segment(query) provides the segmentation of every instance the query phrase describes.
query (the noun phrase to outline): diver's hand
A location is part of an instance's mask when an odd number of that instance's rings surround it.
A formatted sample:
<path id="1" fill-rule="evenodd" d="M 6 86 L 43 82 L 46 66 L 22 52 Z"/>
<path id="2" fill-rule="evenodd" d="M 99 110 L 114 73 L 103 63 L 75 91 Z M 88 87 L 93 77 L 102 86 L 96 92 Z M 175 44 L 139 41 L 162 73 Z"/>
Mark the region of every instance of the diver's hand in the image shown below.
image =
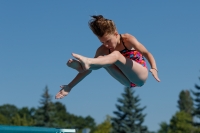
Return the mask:
<path id="1" fill-rule="evenodd" d="M 61 90 L 56 94 L 55 98 L 57 99 L 61 99 L 68 95 L 71 90 L 71 88 L 67 85 L 62 85 L 60 86 Z"/>
<path id="2" fill-rule="evenodd" d="M 158 71 L 157 70 L 153 68 L 154 69 L 150 69 L 150 71 L 155 79 L 159 82 L 160 82 L 160 79 L 158 77 Z"/>

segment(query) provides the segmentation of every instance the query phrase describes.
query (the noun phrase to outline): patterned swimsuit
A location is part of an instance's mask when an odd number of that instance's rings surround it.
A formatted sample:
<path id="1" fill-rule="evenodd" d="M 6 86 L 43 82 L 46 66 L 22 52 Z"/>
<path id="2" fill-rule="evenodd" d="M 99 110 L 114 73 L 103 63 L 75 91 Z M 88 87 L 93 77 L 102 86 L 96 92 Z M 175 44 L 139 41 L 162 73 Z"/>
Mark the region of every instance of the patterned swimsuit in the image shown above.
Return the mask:
<path id="1" fill-rule="evenodd" d="M 122 43 L 125 48 L 125 49 L 120 51 L 121 54 L 125 57 L 135 61 L 136 62 L 140 64 L 144 67 L 147 68 L 147 66 L 144 58 L 142 54 L 139 52 L 135 50 L 128 50 L 126 46 L 124 44 L 123 40 L 121 36 L 121 35 L 120 33 L 120 38 L 122 41 Z M 131 82 L 130 85 L 130 87 L 136 87 L 137 85 Z M 109 52 L 110 54 L 110 49 Z"/>

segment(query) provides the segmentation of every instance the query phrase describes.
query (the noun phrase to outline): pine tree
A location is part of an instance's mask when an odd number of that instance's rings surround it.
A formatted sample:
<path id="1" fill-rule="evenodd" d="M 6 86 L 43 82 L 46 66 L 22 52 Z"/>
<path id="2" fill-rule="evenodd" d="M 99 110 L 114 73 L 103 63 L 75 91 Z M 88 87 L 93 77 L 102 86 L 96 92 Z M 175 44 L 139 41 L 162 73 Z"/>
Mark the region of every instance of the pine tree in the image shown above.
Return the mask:
<path id="1" fill-rule="evenodd" d="M 198 90 L 196 92 L 192 90 L 191 91 L 195 98 L 193 98 L 194 105 L 194 109 L 193 116 L 195 121 L 193 123 L 194 126 L 199 127 L 200 127 L 200 86 L 196 84 L 195 83 L 195 88 Z M 200 81 L 200 76 L 199 79 Z"/>
<path id="2" fill-rule="evenodd" d="M 41 106 L 36 110 L 35 115 L 36 126 L 49 127 L 55 127 L 57 126 L 56 123 L 55 111 L 54 106 L 51 100 L 52 98 L 52 97 L 49 93 L 48 87 L 46 86 L 44 90 L 44 94 L 42 94 L 42 99 L 40 101 Z"/>
<path id="3" fill-rule="evenodd" d="M 183 111 L 191 115 L 192 115 L 193 109 L 193 100 L 191 96 L 189 91 L 187 90 L 182 90 L 179 95 L 178 106 L 179 110 L 182 111 Z"/>
<path id="4" fill-rule="evenodd" d="M 132 88 L 127 88 L 129 87 L 125 88 L 125 93 L 122 93 L 123 100 L 122 98 L 118 98 L 118 101 L 120 104 L 121 105 L 117 104 L 116 107 L 118 110 L 119 111 L 114 111 L 114 115 L 115 113 L 116 117 L 111 118 L 112 126 L 112 133 L 147 133 L 147 127 L 142 125 L 144 121 L 144 119 L 146 115 L 143 115 L 142 112 L 146 107 L 141 108 L 138 106 L 140 106 L 139 102 L 140 102 L 139 96 L 134 97 L 135 90 L 134 92 Z"/>

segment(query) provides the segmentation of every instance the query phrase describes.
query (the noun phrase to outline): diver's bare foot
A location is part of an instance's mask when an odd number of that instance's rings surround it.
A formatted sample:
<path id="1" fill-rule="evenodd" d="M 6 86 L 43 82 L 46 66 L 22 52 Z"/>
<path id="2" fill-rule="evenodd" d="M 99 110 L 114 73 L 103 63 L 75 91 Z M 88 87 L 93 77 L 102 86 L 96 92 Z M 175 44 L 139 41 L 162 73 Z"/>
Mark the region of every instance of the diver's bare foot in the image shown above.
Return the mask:
<path id="1" fill-rule="evenodd" d="M 67 66 L 72 68 L 76 70 L 81 73 L 82 72 L 85 70 L 83 69 L 81 63 L 77 60 L 73 59 L 69 59 L 67 63 Z"/>
<path id="2" fill-rule="evenodd" d="M 69 93 L 71 89 L 68 85 L 62 85 L 60 86 L 61 90 L 56 94 L 55 99 L 61 99 L 69 94 Z"/>
<path id="3" fill-rule="evenodd" d="M 89 70 L 90 66 L 90 64 L 88 58 L 80 55 L 78 54 L 72 53 L 72 56 L 79 60 L 84 71 Z"/>

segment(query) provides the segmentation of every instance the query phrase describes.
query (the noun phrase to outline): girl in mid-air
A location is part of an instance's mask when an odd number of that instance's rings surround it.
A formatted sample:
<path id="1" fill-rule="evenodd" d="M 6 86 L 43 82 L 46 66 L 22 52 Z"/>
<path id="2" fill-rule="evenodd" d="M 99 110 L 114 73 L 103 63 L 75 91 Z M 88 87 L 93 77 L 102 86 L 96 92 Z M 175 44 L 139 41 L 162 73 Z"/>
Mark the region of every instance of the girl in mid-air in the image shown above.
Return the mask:
<path id="1" fill-rule="evenodd" d="M 150 52 L 133 36 L 127 33 L 125 34 L 119 34 L 113 21 L 105 18 L 101 14 L 96 16 L 92 16 L 92 18 L 89 22 L 89 26 L 90 28 L 100 41 L 102 44 L 96 51 L 94 58 L 90 58 L 80 55 L 73 53 L 71 55 L 77 59 L 70 59 L 67 63 L 68 66 L 78 71 L 79 72 L 75 78 L 67 85 L 61 85 L 61 90 L 56 94 L 55 98 L 58 99 L 65 97 L 71 90 L 78 83 L 94 70 L 101 68 L 105 68 L 108 73 L 114 78 L 122 84 L 127 87 L 133 87 L 140 86 L 144 85 L 144 84 L 147 79 L 148 75 L 148 71 L 146 63 L 144 57 L 147 59 L 151 67 L 150 71 L 155 79 L 159 82 L 161 81 L 158 77 L 158 70 L 154 58 Z"/>

